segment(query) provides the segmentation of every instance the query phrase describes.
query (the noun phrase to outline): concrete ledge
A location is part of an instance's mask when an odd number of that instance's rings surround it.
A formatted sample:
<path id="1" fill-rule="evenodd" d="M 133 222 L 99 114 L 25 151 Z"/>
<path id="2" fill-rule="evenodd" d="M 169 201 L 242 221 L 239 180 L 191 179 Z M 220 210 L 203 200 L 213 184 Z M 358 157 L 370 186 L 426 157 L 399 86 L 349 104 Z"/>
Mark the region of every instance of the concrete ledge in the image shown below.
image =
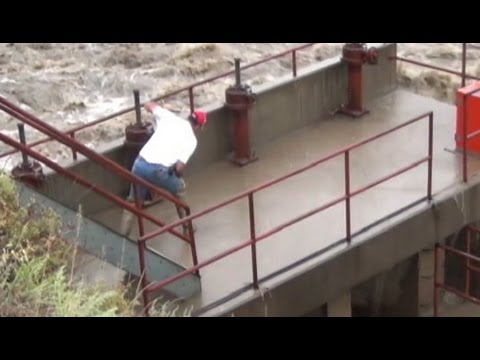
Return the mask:
<path id="1" fill-rule="evenodd" d="M 57 201 L 63 205 L 75 211 L 81 206 L 83 214 L 87 216 L 95 212 L 112 207 L 114 204 L 100 196 L 96 193 L 80 184 L 75 183 L 65 177 L 61 174 L 58 174 L 45 167 L 44 172 L 46 180 L 38 191 Z M 61 165 L 86 179 L 92 183 L 117 195 L 126 196 L 130 184 L 117 175 L 100 166 L 79 154 L 76 162 L 71 161 L 60 163 Z M 125 157 L 125 150 L 123 146 L 123 140 L 120 139 L 97 150 L 110 159 L 122 165 Z"/>
<path id="2" fill-rule="evenodd" d="M 455 233 L 468 224 L 480 220 L 480 179 L 476 178 L 466 185 L 460 184 L 453 187 L 449 190 L 437 195 L 432 204 L 424 203 L 403 215 L 395 223 L 380 231 L 366 235 L 366 240 L 354 239 L 352 246 L 341 249 L 327 259 L 320 260 L 304 269 L 293 274 L 294 269 L 279 282 L 268 282 L 266 291 L 254 293 L 250 290 L 239 296 L 200 315 L 203 316 L 266 316 L 268 308 L 268 316 L 301 316 L 318 308 L 319 304 L 324 304 L 340 296 L 354 287 L 380 273 L 387 271 L 397 264 L 413 256 L 425 248 L 433 246 L 437 242 L 442 242 L 449 236 Z M 336 274 L 335 279 L 330 274 Z"/>

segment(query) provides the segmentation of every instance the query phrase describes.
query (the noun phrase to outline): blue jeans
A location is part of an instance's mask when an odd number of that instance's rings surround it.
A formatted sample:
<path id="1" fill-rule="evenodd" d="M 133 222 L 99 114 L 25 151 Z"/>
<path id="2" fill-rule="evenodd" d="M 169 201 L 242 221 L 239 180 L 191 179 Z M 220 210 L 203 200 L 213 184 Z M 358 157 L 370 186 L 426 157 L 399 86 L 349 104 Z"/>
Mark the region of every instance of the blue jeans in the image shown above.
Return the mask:
<path id="1" fill-rule="evenodd" d="M 135 175 L 169 192 L 176 197 L 185 190 L 185 184 L 182 178 L 177 177 L 175 173 L 169 171 L 169 168 L 159 164 L 152 164 L 147 162 L 140 156 L 138 156 L 135 161 L 132 170 Z M 141 201 L 144 201 L 149 190 L 149 189 L 142 185 L 138 184 L 137 186 Z M 133 183 L 130 187 L 130 191 L 128 197 L 129 202 L 135 200 Z"/>

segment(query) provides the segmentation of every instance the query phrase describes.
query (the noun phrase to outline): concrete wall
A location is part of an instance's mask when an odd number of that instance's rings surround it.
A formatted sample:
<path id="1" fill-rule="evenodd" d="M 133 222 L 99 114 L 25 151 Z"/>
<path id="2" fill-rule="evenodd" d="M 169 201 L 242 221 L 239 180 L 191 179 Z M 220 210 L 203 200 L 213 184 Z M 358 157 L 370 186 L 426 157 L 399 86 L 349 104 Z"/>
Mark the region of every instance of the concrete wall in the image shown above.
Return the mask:
<path id="1" fill-rule="evenodd" d="M 258 99 L 251 111 L 251 133 L 253 146 L 258 148 L 275 139 L 290 132 L 315 122 L 323 118 L 328 118 L 328 114 L 336 109 L 347 100 L 347 75 L 346 66 L 336 58 L 310 67 L 303 70 L 297 78 L 284 81 L 280 80 L 275 84 L 258 88 Z"/>
<path id="2" fill-rule="evenodd" d="M 397 53 L 397 44 L 386 44 L 384 45 L 378 44 L 379 50 L 379 62 L 375 65 L 366 65 L 363 67 L 364 81 L 364 100 L 366 104 L 373 99 L 384 95 L 396 89 L 398 85 L 397 80 L 397 61 L 388 59 L 389 56 L 395 56 Z"/>
<path id="3" fill-rule="evenodd" d="M 272 140 L 320 120 L 327 119 L 329 114 L 347 102 L 348 75 L 347 66 L 340 61 L 340 56 L 300 69 L 297 77 L 293 78 L 289 75 L 283 77 L 272 83 L 259 86 L 252 88 L 257 95 L 257 100 L 250 112 L 251 126 L 251 143 L 254 150 L 260 148 Z M 209 114 L 209 124 L 199 136 L 199 145 L 189 165 L 189 173 L 200 170 L 217 161 L 225 159 L 232 150 L 233 118 L 232 114 L 221 105 L 213 105 L 208 108 Z M 396 72 L 396 61 L 387 58 L 396 54 L 397 44 L 378 44 L 379 52 L 379 63 L 373 66 L 367 65 L 363 66 L 364 76 L 364 96 L 365 102 L 388 93 L 396 89 L 397 85 Z"/>
<path id="4" fill-rule="evenodd" d="M 44 167 L 44 172 L 46 176 L 46 180 L 39 190 L 42 193 L 73 210 L 77 210 L 81 204 L 83 214 L 87 215 L 113 206 L 113 203 L 100 196 L 95 192 L 78 183 L 73 182 L 62 175 L 54 172 Z M 83 178 L 104 189 L 112 193 L 125 197 L 128 191 L 129 183 L 124 180 L 119 176 L 111 173 L 104 168 L 79 155 L 78 160 L 73 164 L 64 163 L 60 165 L 66 166 L 70 165 L 69 169 Z M 124 141 L 118 140 L 115 145 L 104 148 L 102 152 L 105 156 L 122 165 L 125 157 L 125 151 L 124 147 L 120 145 Z"/>
<path id="5" fill-rule="evenodd" d="M 416 254 L 411 257 L 406 259 L 395 265 L 389 270 L 380 274 L 360 285 L 352 289 L 351 294 L 353 313 L 354 316 L 384 317 L 385 316 L 402 316 L 415 317 L 419 315 L 420 304 L 419 299 L 419 254 Z M 434 287 L 430 287 L 431 292 Z"/>
<path id="6" fill-rule="evenodd" d="M 336 110 L 347 101 L 347 66 L 337 57 L 300 69 L 297 78 L 293 78 L 289 75 L 279 79 L 273 83 L 260 86 L 253 89 L 257 94 L 257 102 L 251 111 L 251 135 L 252 147 L 259 148 L 278 137 L 317 121 L 327 118 L 329 113 Z M 233 127 L 232 114 L 221 104 L 214 104 L 205 108 L 209 113 L 209 124 L 198 136 L 198 146 L 188 166 L 187 175 L 199 171 L 220 160 L 226 159 L 232 150 Z M 374 66 L 364 65 L 364 91 L 365 101 L 387 93 L 396 88 L 396 62 L 388 60 L 388 56 L 396 53 L 396 44 L 379 45 L 380 55 L 379 64 Z M 62 176 L 51 174 L 42 189 L 50 197 L 58 199 L 68 207 L 77 207 L 78 202 L 82 203 L 86 214 L 104 209 L 111 204 L 99 198 L 92 192 L 86 191 L 83 187 L 64 180 Z M 84 160 L 80 160 L 69 166 L 73 171 L 83 175 L 89 180 L 121 196 L 126 196 L 129 184 L 113 174 L 109 170 Z M 125 151 L 122 138 L 105 146 L 100 152 L 123 165 L 125 160 Z"/>
<path id="7" fill-rule="evenodd" d="M 209 118 L 208 125 L 199 133 L 197 133 L 198 144 L 195 152 L 192 156 L 188 165 L 187 171 L 187 175 L 200 171 L 215 162 L 221 160 L 226 159 L 233 147 L 232 138 L 232 130 L 229 111 L 221 105 L 213 105 L 204 109 L 209 112 Z"/>

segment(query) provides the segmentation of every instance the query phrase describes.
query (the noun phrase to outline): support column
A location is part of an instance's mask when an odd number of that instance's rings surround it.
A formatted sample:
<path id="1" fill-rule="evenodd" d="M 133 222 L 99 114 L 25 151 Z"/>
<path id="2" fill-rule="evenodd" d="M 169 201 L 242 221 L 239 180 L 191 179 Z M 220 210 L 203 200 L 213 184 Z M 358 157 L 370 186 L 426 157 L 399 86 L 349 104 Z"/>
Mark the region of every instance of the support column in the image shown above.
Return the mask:
<path id="1" fill-rule="evenodd" d="M 420 273 L 420 257 L 418 253 L 393 266 L 391 269 L 379 274 L 362 284 L 352 289 L 353 295 L 352 303 L 355 310 L 355 316 L 370 317 L 418 317 L 420 309 L 419 299 L 420 299 L 419 289 Z"/>
<path id="2" fill-rule="evenodd" d="M 349 291 L 346 293 L 342 294 L 327 304 L 327 317 L 352 317 L 352 313 L 351 292 Z"/>
<path id="3" fill-rule="evenodd" d="M 435 247 L 429 247 L 421 251 L 419 255 L 419 314 L 422 315 L 429 313 L 432 310 L 434 302 L 434 293 L 435 263 Z M 443 265 L 438 268 L 443 268 Z"/>
<path id="4" fill-rule="evenodd" d="M 343 48 L 342 61 L 348 64 L 348 104 L 340 110 L 340 112 L 349 116 L 357 118 L 369 113 L 369 111 L 363 107 L 363 65 L 367 63 L 372 65 L 378 63 L 378 57 L 379 57 L 377 49 L 371 48 L 367 50 L 366 43 L 347 43 Z"/>
<path id="5" fill-rule="evenodd" d="M 241 83 L 240 72 L 240 60 L 235 58 L 235 72 L 236 82 L 234 86 L 230 86 L 226 91 L 226 107 L 232 112 L 234 119 L 234 128 L 233 132 L 234 136 L 233 143 L 233 155 L 230 161 L 239 166 L 243 166 L 259 159 L 252 150 L 250 142 L 250 127 L 249 110 L 254 104 L 256 97 L 249 86 Z"/>
<path id="6" fill-rule="evenodd" d="M 376 289 L 380 289 L 373 300 L 375 312 L 372 316 L 407 317 L 418 317 L 420 305 L 419 300 L 420 260 L 419 252 L 411 257 L 398 264 L 391 270 L 378 277 L 375 286 Z"/>

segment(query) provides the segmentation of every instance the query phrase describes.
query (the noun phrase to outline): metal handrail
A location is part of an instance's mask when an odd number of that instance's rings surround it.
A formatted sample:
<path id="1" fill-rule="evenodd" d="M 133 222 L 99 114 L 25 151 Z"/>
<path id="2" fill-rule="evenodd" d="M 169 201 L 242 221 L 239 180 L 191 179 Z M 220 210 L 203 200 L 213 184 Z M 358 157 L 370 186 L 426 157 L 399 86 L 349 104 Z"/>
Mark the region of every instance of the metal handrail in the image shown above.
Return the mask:
<path id="1" fill-rule="evenodd" d="M 29 125 L 65 145 L 74 149 L 83 155 L 101 165 L 105 166 L 127 180 L 145 186 L 156 193 L 171 201 L 176 205 L 181 206 L 187 209 L 189 205 L 164 190 L 154 186 L 146 180 L 136 176 L 126 169 L 107 157 L 97 153 L 91 149 L 59 131 L 50 125 L 29 113 L 0 96 L 0 109 L 19 120 Z"/>
<path id="2" fill-rule="evenodd" d="M 462 71 L 460 72 L 446 68 L 398 56 L 389 56 L 389 60 L 396 60 L 432 69 L 461 77 L 462 81 L 462 87 L 464 87 L 466 83 L 466 79 L 470 79 L 480 81 L 480 77 L 467 74 L 466 75 L 467 52 L 467 47 L 470 47 L 480 49 L 476 46 L 468 43 L 462 43 Z M 467 152 L 466 148 L 467 146 L 467 142 L 473 138 L 480 136 L 480 130 L 474 132 L 469 134 L 467 132 L 468 126 L 468 114 L 467 103 L 469 96 L 479 91 L 479 90 L 473 90 L 463 94 L 463 118 L 464 116 L 463 125 L 463 139 L 464 149 L 462 155 L 462 164 L 463 182 L 468 183 L 468 173 Z"/>
<path id="3" fill-rule="evenodd" d="M 462 74 L 462 72 L 460 72 L 446 68 L 414 60 L 398 56 L 389 56 L 390 61 L 391 60 L 396 60 L 420 66 L 439 71 L 459 76 L 460 77 L 465 76 L 465 78 L 476 80 L 480 80 L 480 77 L 475 76 L 467 74 Z"/>
<path id="4" fill-rule="evenodd" d="M 159 195 L 173 202 L 177 206 L 183 207 L 188 215 L 190 214 L 190 208 L 186 203 L 174 197 L 174 196 L 162 189 L 157 187 L 132 173 L 118 164 L 104 156 L 97 153 L 84 145 L 65 135 L 56 129 L 18 107 L 2 97 L 0 97 L 0 109 L 19 120 L 29 125 L 82 154 L 99 164 L 108 168 L 133 183 L 136 190 L 138 184 L 145 186 L 155 194 Z M 172 229 L 168 232 L 190 244 L 192 251 L 193 262 L 197 264 L 195 238 L 192 224 L 188 223 L 189 234 L 186 236 Z M 143 219 L 145 218 L 152 221 L 152 217 L 140 215 L 138 212 L 134 212 L 137 216 L 141 236 L 143 233 Z M 135 201 L 137 206 L 141 205 L 137 195 L 137 191 L 135 191 Z M 126 207 L 119 204 L 125 209 L 131 211 L 132 207 Z M 29 148 L 25 144 L 21 148 Z"/>
<path id="5" fill-rule="evenodd" d="M 168 225 L 139 238 L 138 243 L 139 254 L 146 252 L 146 242 L 154 237 L 162 234 L 170 229 L 203 216 L 225 206 L 244 198 L 248 196 L 250 228 L 250 240 L 241 244 L 160 282 L 143 286 L 143 292 L 146 315 L 150 308 L 149 293 L 156 291 L 194 272 L 198 273 L 200 269 L 243 249 L 252 246 L 252 264 L 253 284 L 254 288 L 258 288 L 258 279 L 256 261 L 256 243 L 263 240 L 280 231 L 311 216 L 327 209 L 345 200 L 346 206 L 346 226 L 347 242 L 351 242 L 351 235 L 350 198 L 412 169 L 423 163 L 428 162 L 427 187 L 427 199 L 429 202 L 432 198 L 433 138 L 433 112 L 430 111 L 403 123 L 368 139 L 347 147 L 277 179 L 251 189 L 233 197 L 228 200 Z M 263 189 L 270 187 L 291 177 L 306 171 L 316 166 L 341 155 L 345 155 L 345 195 L 283 224 L 278 226 L 264 234 L 257 236 L 255 230 L 254 202 L 253 195 Z M 350 191 L 350 170 L 349 155 L 351 151 L 359 147 L 414 123 L 425 118 L 429 118 L 428 143 L 428 156 L 421 159 L 356 191 Z M 148 280 L 145 275 L 143 284 L 148 284 Z M 141 269 L 143 273 L 146 269 Z"/>
<path id="6" fill-rule="evenodd" d="M 471 294 L 471 278 L 472 272 L 480 275 L 480 268 L 472 265 L 471 262 L 475 262 L 480 263 L 480 257 L 476 256 L 471 253 L 472 241 L 472 233 L 480 234 L 480 229 L 472 226 L 466 226 L 466 251 L 462 251 L 450 246 L 437 243 L 435 246 L 434 255 L 434 296 L 433 313 L 434 317 L 438 317 L 439 313 L 440 294 L 440 290 L 444 290 L 454 294 L 465 300 L 480 306 L 480 298 L 477 297 Z M 439 261 L 440 251 L 455 254 L 464 258 L 466 262 L 465 268 L 466 272 L 464 292 L 452 286 L 446 284 L 440 280 L 439 267 Z"/>
<path id="7" fill-rule="evenodd" d="M 74 160 L 77 151 L 85 156 L 98 163 L 107 167 L 133 183 L 135 188 L 139 183 L 145 186 L 154 192 L 168 199 L 177 205 L 184 207 L 188 217 L 190 214 L 190 210 L 187 204 L 178 199 L 173 197 L 168 193 L 135 176 L 118 165 L 109 159 L 96 153 L 75 140 L 75 133 L 82 130 L 135 110 L 136 106 L 122 110 L 89 123 L 63 132 L 61 132 L 6 100 L 5 98 L 0 97 L 0 109 L 6 112 L 12 116 L 33 127 L 49 136 L 49 138 L 37 141 L 26 146 L 17 142 L 17 149 L 21 148 L 26 153 L 30 153 L 34 157 L 33 153 L 25 150 L 25 149 L 51 141 L 56 140 L 72 149 Z M 297 77 L 297 52 L 301 50 L 314 45 L 316 43 L 309 43 L 288 50 L 241 67 L 240 70 L 245 70 L 288 54 L 292 54 L 292 71 L 293 77 Z M 178 94 L 188 89 L 190 102 L 190 110 L 194 111 L 194 103 L 193 92 L 194 88 L 210 82 L 235 73 L 235 69 L 228 72 L 197 82 L 188 86 L 153 99 L 152 101 L 158 101 Z M 172 229 L 167 230 L 185 241 L 189 242 L 192 249 L 193 264 L 197 264 L 193 226 L 190 220 L 188 222 L 189 237 L 185 237 Z M 140 236 L 144 236 L 143 218 L 151 219 L 147 216 L 134 212 L 138 217 Z M 145 268 L 145 253 L 140 251 L 139 255 L 142 268 Z M 48 161 L 50 159 L 43 158 L 49 162 L 58 171 L 66 170 Z M 131 210 L 131 206 L 124 207 L 127 204 L 112 200 L 124 208 Z M 10 151 L 0 155 L 0 158 L 18 152 L 16 151 Z M 138 198 L 136 202 L 138 207 Z"/>
<path id="8" fill-rule="evenodd" d="M 64 168 L 40 153 L 0 132 L 0 141 L 2 141 L 8 145 L 13 147 L 42 163 L 58 173 L 64 175 L 64 176 L 98 194 L 102 197 L 115 203 L 123 209 L 130 211 L 136 215 L 137 217 L 144 218 L 159 226 L 165 226 L 165 223 L 162 222 L 146 212 L 142 210 L 140 203 L 137 201 L 135 206 L 120 197 L 109 192 L 93 184 L 79 175 L 70 170 Z M 197 264 L 197 257 L 194 239 L 185 238 L 184 236 L 171 228 L 169 232 L 190 244 L 192 253 L 193 262 Z"/>
<path id="9" fill-rule="evenodd" d="M 464 87 L 466 83 L 466 79 L 480 80 L 480 78 L 475 76 L 466 74 L 467 52 L 467 47 L 469 46 L 473 48 L 477 48 L 473 45 L 468 43 L 462 43 L 462 60 L 461 58 L 462 66 L 462 71 L 460 72 L 456 71 L 446 68 L 414 60 L 409 59 L 395 55 L 396 56 L 389 56 L 389 60 L 396 60 L 428 68 L 439 71 L 448 73 L 454 75 L 461 76 L 462 80 L 461 86 Z"/>

